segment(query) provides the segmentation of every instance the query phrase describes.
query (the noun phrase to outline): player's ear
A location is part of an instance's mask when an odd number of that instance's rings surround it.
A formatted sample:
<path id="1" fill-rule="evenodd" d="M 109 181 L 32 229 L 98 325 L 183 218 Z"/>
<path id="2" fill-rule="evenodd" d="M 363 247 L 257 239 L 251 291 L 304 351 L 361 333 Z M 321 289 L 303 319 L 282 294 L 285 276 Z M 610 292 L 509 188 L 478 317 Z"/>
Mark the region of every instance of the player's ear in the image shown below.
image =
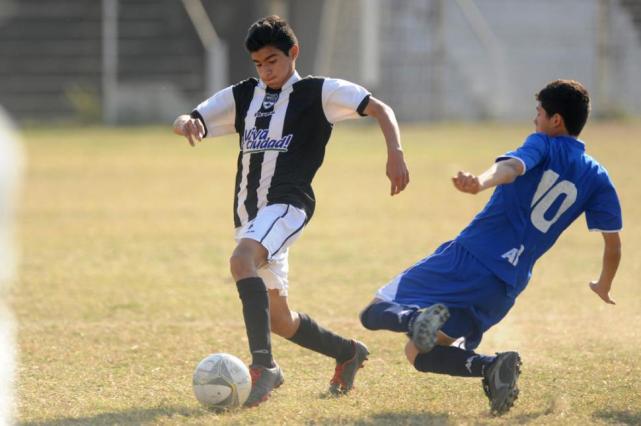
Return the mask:
<path id="1" fill-rule="evenodd" d="M 299 46 L 296 44 L 295 44 L 290 48 L 289 52 L 289 56 L 292 60 L 296 60 L 299 54 Z"/>
<path id="2" fill-rule="evenodd" d="M 560 114 L 556 113 L 551 117 L 551 121 L 553 125 L 553 126 L 558 127 L 565 126 L 563 118 Z"/>

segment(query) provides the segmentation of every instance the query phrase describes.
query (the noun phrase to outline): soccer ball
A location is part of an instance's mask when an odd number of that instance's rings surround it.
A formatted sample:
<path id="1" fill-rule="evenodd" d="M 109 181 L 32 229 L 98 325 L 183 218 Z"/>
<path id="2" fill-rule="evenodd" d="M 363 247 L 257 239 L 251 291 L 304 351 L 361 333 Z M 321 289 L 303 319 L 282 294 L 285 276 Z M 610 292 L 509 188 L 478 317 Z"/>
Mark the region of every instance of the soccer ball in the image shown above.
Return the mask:
<path id="1" fill-rule="evenodd" d="M 193 375 L 193 390 L 198 401 L 209 409 L 221 410 L 234 408 L 242 406 L 249 396 L 252 384 L 249 370 L 241 360 L 232 355 L 224 353 L 216 353 L 208 356 L 201 361 L 196 368 Z"/>

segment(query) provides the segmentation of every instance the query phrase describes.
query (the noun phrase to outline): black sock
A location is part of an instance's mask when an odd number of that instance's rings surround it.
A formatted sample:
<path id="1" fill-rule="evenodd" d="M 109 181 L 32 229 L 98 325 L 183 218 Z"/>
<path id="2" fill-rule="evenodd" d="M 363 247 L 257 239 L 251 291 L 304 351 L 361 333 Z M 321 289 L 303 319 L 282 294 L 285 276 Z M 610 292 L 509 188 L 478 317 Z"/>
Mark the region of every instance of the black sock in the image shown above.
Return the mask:
<path id="1" fill-rule="evenodd" d="M 496 357 L 490 356 L 484 356 L 471 351 L 452 346 L 436 346 L 429 352 L 418 355 L 415 360 L 414 365 L 417 370 L 423 372 L 429 372 L 454 376 L 469 377 L 482 377 L 485 367 L 491 363 Z"/>
<path id="2" fill-rule="evenodd" d="M 269 310 L 269 300 L 266 287 L 262 279 L 258 277 L 252 277 L 239 280 L 237 284 L 238 293 L 242 302 L 245 325 L 252 357 L 252 365 L 259 365 L 270 368 L 274 366 L 271 349 L 270 323 Z"/>
<path id="3" fill-rule="evenodd" d="M 336 359 L 339 363 L 344 362 L 350 359 L 354 356 L 354 345 L 352 341 L 344 338 L 320 326 L 312 319 L 307 315 L 303 313 L 298 313 L 300 320 L 300 324 L 296 332 L 289 340 L 303 347 Z"/>
<path id="4" fill-rule="evenodd" d="M 371 330 L 378 330 L 382 329 L 399 332 L 409 332 L 410 321 L 417 311 L 417 308 L 384 301 L 380 301 L 371 305 L 361 313 L 360 318 L 364 327 Z"/>

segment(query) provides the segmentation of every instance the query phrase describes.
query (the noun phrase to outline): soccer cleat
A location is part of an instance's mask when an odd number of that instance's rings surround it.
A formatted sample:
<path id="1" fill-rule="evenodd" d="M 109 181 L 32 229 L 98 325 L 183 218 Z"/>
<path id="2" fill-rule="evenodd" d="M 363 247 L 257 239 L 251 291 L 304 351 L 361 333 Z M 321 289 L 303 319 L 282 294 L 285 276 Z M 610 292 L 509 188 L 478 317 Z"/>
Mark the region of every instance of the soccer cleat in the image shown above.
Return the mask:
<path id="1" fill-rule="evenodd" d="M 368 359 L 369 351 L 365 344 L 359 341 L 353 341 L 351 342 L 353 343 L 355 352 L 352 358 L 344 362 L 340 363 L 337 362 L 334 375 L 330 382 L 329 392 L 334 395 L 339 395 L 348 393 L 353 387 L 355 376 L 359 369 L 363 367 L 364 361 Z"/>
<path id="2" fill-rule="evenodd" d="M 437 343 L 437 333 L 450 316 L 448 308 L 442 304 L 436 304 L 420 310 L 413 323 L 411 329 L 411 339 L 421 353 L 425 353 L 431 351 Z"/>
<path id="3" fill-rule="evenodd" d="M 272 390 L 282 385 L 284 381 L 284 377 L 279 366 L 275 364 L 275 367 L 269 368 L 262 366 L 250 366 L 249 369 L 252 382 L 252 387 L 249 395 L 244 404 L 247 407 L 253 407 L 257 406 L 268 399 Z"/>
<path id="4" fill-rule="evenodd" d="M 519 390 L 517 386 L 517 381 L 520 374 L 521 359 L 517 352 L 505 352 L 503 353 L 498 353 L 495 360 L 488 366 L 485 369 L 482 382 L 485 393 L 489 400 L 490 406 L 491 414 L 497 416 L 504 414 L 513 406 L 516 399 L 518 398 Z"/>

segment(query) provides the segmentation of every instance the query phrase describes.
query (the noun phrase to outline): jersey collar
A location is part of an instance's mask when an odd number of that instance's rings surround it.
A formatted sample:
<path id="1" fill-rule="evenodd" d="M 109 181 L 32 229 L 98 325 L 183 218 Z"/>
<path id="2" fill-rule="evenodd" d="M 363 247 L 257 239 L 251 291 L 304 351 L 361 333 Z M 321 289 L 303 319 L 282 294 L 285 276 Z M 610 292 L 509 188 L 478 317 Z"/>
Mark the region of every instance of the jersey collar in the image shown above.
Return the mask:
<path id="1" fill-rule="evenodd" d="M 298 81 L 302 79 L 296 70 L 294 70 L 294 72 L 290 78 L 284 83 L 280 90 L 281 91 L 287 90 L 289 88 Z M 259 80 L 259 87 L 264 90 L 267 90 L 267 85 L 261 80 Z"/>
<path id="2" fill-rule="evenodd" d="M 574 146 L 584 151 L 585 151 L 585 143 L 581 140 L 575 137 L 569 136 L 563 136 L 566 140 Z"/>

